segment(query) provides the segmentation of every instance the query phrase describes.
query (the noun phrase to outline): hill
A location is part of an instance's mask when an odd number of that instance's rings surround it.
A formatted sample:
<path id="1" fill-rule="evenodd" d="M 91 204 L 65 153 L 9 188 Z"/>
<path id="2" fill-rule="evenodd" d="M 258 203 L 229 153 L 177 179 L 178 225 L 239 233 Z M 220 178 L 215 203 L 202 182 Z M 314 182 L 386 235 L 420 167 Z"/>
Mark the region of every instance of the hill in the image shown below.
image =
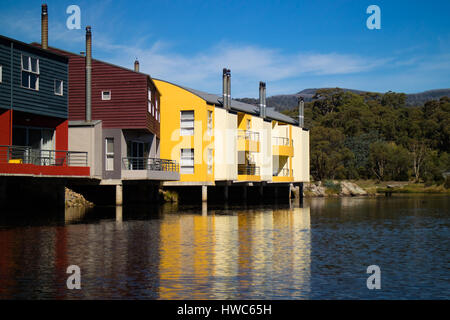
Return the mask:
<path id="1" fill-rule="evenodd" d="M 320 88 L 308 88 L 310 89 L 305 89 L 295 94 L 279 95 L 272 96 L 267 98 L 267 106 L 274 108 L 278 111 L 289 110 L 297 107 L 297 101 L 299 96 L 303 97 L 305 102 L 310 102 L 318 89 Z M 406 94 L 406 105 L 411 106 L 422 106 L 427 100 L 438 100 L 442 97 L 446 96 L 450 96 L 450 89 L 435 89 L 418 93 L 410 94 Z M 258 99 L 250 98 L 241 98 L 236 100 L 255 105 L 258 105 Z M 341 90 L 352 92 L 358 94 L 364 93 L 370 91 L 364 91 L 344 88 Z"/>

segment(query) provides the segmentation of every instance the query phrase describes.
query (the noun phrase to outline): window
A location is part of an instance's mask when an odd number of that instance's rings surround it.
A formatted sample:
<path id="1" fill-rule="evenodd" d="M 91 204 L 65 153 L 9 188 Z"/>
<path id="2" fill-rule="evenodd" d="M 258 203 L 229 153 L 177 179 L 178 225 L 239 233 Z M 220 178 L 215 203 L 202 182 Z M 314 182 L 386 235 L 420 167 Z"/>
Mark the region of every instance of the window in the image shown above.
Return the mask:
<path id="1" fill-rule="evenodd" d="M 180 135 L 184 136 L 193 135 L 194 133 L 194 111 L 181 111 L 180 116 Z"/>
<path id="2" fill-rule="evenodd" d="M 0 65 L 0 83 L 2 83 L 2 65 Z"/>
<path id="3" fill-rule="evenodd" d="M 247 119 L 247 130 L 250 130 L 251 128 L 251 119 Z"/>
<path id="4" fill-rule="evenodd" d="M 156 107 L 156 119 L 159 123 L 160 121 L 160 116 L 159 103 L 159 99 L 155 99 Z"/>
<path id="5" fill-rule="evenodd" d="M 105 170 L 108 171 L 113 171 L 114 169 L 114 139 L 112 138 L 106 138 L 105 141 L 106 160 L 105 165 Z"/>
<path id="6" fill-rule="evenodd" d="M 35 90 L 39 90 L 39 59 L 30 56 L 22 55 L 21 59 L 22 79 L 22 87 Z"/>
<path id="7" fill-rule="evenodd" d="M 193 174 L 194 172 L 194 149 L 180 149 L 181 153 L 180 158 L 181 158 L 180 165 L 180 173 L 185 174 Z"/>
<path id="8" fill-rule="evenodd" d="M 207 111 L 208 115 L 207 124 L 207 129 L 208 135 L 212 136 L 213 119 L 213 112 L 211 111 Z"/>
<path id="9" fill-rule="evenodd" d="M 210 148 L 209 147 L 208 152 L 207 164 L 208 170 L 208 174 L 212 174 L 213 168 L 212 163 L 213 165 L 213 150 L 214 149 Z"/>
<path id="10" fill-rule="evenodd" d="M 148 111 L 151 115 L 152 113 L 152 93 L 150 88 L 148 88 Z"/>
<path id="11" fill-rule="evenodd" d="M 102 100 L 111 100 L 111 91 L 102 91 Z"/>
<path id="12" fill-rule="evenodd" d="M 61 80 L 55 80 L 54 83 L 54 94 L 57 95 L 61 95 L 62 97 L 63 93 L 63 81 Z"/>

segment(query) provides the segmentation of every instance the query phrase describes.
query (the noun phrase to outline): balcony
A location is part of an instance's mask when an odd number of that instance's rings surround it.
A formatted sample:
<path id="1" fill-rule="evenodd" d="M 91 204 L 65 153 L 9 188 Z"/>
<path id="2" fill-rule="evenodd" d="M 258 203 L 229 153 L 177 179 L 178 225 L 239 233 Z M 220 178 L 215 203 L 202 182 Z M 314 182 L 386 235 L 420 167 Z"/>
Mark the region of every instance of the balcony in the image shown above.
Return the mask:
<path id="1" fill-rule="evenodd" d="M 20 146 L 0 145 L 0 174 L 52 176 L 90 176 L 90 169 L 88 166 L 88 156 L 87 152 L 69 151 L 49 150 L 33 149 L 32 147 Z"/>
<path id="2" fill-rule="evenodd" d="M 122 159 L 122 178 L 130 180 L 159 180 L 164 181 L 175 180 L 179 180 L 179 164 L 174 160 L 156 158 L 134 157 L 126 157 Z"/>
<path id="3" fill-rule="evenodd" d="M 258 132 L 256 132 L 245 130 L 238 130 L 238 151 L 240 151 L 259 152 L 260 148 L 260 136 Z"/>
<path id="4" fill-rule="evenodd" d="M 292 157 L 294 153 L 292 140 L 288 138 L 284 137 L 272 137 L 272 154 L 274 155 Z"/>
<path id="5" fill-rule="evenodd" d="M 273 181 L 276 182 L 288 182 L 293 181 L 293 170 L 291 170 L 287 168 L 283 168 L 273 172 Z"/>
<path id="6" fill-rule="evenodd" d="M 259 181 L 260 179 L 260 167 L 257 166 L 252 164 L 239 164 L 238 167 L 238 180 L 241 181 Z"/>

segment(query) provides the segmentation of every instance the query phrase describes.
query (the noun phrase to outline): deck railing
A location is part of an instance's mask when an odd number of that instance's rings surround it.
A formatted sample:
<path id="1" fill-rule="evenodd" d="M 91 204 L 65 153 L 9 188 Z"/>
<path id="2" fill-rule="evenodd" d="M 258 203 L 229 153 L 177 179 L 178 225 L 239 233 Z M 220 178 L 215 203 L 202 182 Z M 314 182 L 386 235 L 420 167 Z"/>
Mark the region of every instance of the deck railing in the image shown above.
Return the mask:
<path id="1" fill-rule="evenodd" d="M 259 137 L 259 133 L 257 132 L 250 131 L 246 130 L 239 130 L 238 133 L 238 139 L 248 140 L 255 141 L 260 141 Z"/>
<path id="2" fill-rule="evenodd" d="M 284 168 L 278 171 L 279 172 L 275 172 L 274 171 L 273 176 L 288 177 L 290 176 L 291 170 L 288 169 L 288 168 Z"/>
<path id="3" fill-rule="evenodd" d="M 145 170 L 162 171 L 177 172 L 179 171 L 179 167 L 178 163 L 174 160 L 163 159 L 157 158 L 132 157 L 131 157 L 126 157 L 122 159 L 123 169 L 128 170 Z"/>
<path id="4" fill-rule="evenodd" d="M 289 146 L 290 144 L 290 139 L 285 137 L 272 137 L 272 141 L 273 145 L 282 146 Z"/>
<path id="5" fill-rule="evenodd" d="M 24 146 L 20 146 L 0 145 L 0 163 L 30 164 L 45 166 L 73 166 L 88 167 L 88 152 L 71 151 L 49 150 L 33 149 L 35 148 Z"/>
<path id="6" fill-rule="evenodd" d="M 260 174 L 260 168 L 257 166 L 249 164 L 239 164 L 238 167 L 238 175 L 254 175 L 259 176 Z"/>

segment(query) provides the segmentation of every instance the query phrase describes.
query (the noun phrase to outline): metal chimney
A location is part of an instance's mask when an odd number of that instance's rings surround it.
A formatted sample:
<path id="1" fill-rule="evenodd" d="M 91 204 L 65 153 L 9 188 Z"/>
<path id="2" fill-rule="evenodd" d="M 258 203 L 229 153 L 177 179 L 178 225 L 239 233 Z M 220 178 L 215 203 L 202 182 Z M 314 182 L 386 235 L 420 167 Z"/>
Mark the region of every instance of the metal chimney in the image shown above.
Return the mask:
<path id="1" fill-rule="evenodd" d="M 259 100 L 260 116 L 261 118 L 265 118 L 266 112 L 265 92 L 265 88 L 266 86 L 265 82 L 260 82 L 259 85 Z"/>
<path id="2" fill-rule="evenodd" d="M 91 98 L 92 70 L 92 46 L 91 27 L 87 25 L 86 30 L 86 58 L 85 56 L 86 64 L 86 121 L 89 122 L 92 120 L 91 114 L 92 112 Z"/>
<path id="3" fill-rule="evenodd" d="M 299 127 L 303 128 L 304 126 L 304 104 L 303 97 L 299 97 L 298 99 L 299 117 Z"/>
<path id="4" fill-rule="evenodd" d="M 139 72 L 139 62 L 137 58 L 134 63 L 134 70 L 135 72 Z"/>
<path id="5" fill-rule="evenodd" d="M 231 108 L 231 70 L 229 69 L 227 69 L 227 109 L 230 110 Z"/>
<path id="6" fill-rule="evenodd" d="M 46 4 L 42 4 L 41 9 L 41 45 L 42 49 L 48 49 L 48 9 Z"/>
<path id="7" fill-rule="evenodd" d="M 227 108 L 227 69 L 225 68 L 223 68 L 223 106 L 226 110 Z"/>

